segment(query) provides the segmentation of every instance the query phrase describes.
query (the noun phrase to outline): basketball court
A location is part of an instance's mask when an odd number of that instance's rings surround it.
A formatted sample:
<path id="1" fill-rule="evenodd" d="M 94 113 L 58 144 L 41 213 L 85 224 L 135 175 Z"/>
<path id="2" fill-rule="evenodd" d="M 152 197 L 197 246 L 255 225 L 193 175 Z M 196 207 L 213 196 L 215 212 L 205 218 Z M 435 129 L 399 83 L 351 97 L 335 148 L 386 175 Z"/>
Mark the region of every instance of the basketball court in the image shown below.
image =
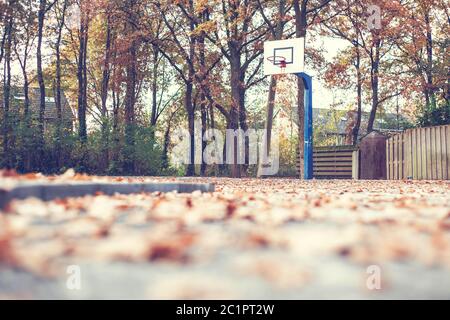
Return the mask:
<path id="1" fill-rule="evenodd" d="M 8 207 L 8 214 L 0 216 L 0 230 L 8 230 L 8 234 L 0 233 L 3 246 L 3 266 L 0 275 L 0 296 L 6 298 L 23 297 L 49 299 L 135 299 L 301 299 L 324 298 L 329 299 L 448 298 L 450 258 L 447 248 L 450 244 L 449 184 L 445 182 L 363 181 L 339 180 L 303 181 L 296 179 L 241 179 L 237 184 L 235 179 L 216 178 L 212 179 L 194 178 L 181 181 L 195 183 L 215 183 L 216 191 L 212 193 L 197 192 L 190 194 L 163 193 L 123 195 L 99 195 L 44 202 L 37 199 L 14 200 Z M 82 290 L 66 290 L 66 266 L 79 265 L 82 273 Z M 379 272 L 380 282 L 372 282 L 374 270 Z M 174 179 L 157 178 L 161 183 L 174 182 Z"/>

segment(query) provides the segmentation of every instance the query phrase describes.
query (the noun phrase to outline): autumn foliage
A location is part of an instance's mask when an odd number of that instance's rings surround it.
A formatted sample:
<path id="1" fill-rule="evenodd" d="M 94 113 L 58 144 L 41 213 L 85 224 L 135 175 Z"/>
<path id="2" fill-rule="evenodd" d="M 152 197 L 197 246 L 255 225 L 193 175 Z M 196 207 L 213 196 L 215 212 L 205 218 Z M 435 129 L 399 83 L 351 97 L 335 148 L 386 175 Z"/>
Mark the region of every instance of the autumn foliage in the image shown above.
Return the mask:
<path id="1" fill-rule="evenodd" d="M 247 165 L 233 165 L 208 168 L 206 164 L 175 167 L 170 159 L 176 128 L 186 128 L 191 135 L 189 149 L 192 163 L 196 149 L 206 147 L 194 139 L 195 121 L 200 123 L 202 133 L 209 129 L 232 129 L 265 128 L 284 131 L 281 115 L 293 105 L 298 106 L 293 122 L 298 146 L 303 145 L 303 83 L 289 76 L 280 79 L 264 77 L 262 69 L 264 41 L 294 37 L 306 37 L 306 63 L 315 80 L 346 97 L 341 107 L 357 115 L 349 128 L 354 144 L 366 131 L 371 132 L 381 113 L 395 108 L 417 125 L 448 124 L 449 101 L 448 60 L 449 7 L 444 0 L 398 1 L 378 0 L 370 2 L 355 0 L 317 1 L 295 0 L 233 1 L 53 0 L 13 0 L 0 3 L 0 69 L 2 74 L 1 143 L 1 166 L 23 171 L 63 172 L 72 166 L 79 171 L 103 174 L 171 174 L 200 175 L 217 174 L 237 177 L 252 174 L 255 170 Z M 287 159 L 295 157 L 299 148 L 289 148 L 294 155 L 283 155 Z M 363 111 L 369 114 L 367 123 L 361 124 Z M 71 119 L 64 118 L 67 111 L 72 115 Z M 244 152 L 249 158 L 249 149 L 246 145 Z"/>

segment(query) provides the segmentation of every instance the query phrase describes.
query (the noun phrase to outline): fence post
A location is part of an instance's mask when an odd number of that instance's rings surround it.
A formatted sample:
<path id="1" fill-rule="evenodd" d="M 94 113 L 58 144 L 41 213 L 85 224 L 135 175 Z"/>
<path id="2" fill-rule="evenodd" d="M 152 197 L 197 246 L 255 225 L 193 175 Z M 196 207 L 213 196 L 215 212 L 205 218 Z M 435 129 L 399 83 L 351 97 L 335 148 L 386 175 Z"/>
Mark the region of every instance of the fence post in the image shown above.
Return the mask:
<path id="1" fill-rule="evenodd" d="M 436 172 L 436 178 L 442 180 L 443 178 L 443 155 L 444 155 L 442 151 L 443 149 L 441 138 L 441 129 L 444 128 L 440 126 L 435 128 L 436 150 L 437 165 Z"/>
<path id="2" fill-rule="evenodd" d="M 390 172 L 391 163 L 390 160 L 390 148 L 391 138 L 390 138 L 386 140 L 386 165 L 387 179 L 390 180 L 392 179 Z"/>
<path id="3" fill-rule="evenodd" d="M 445 159 L 446 175 L 445 177 L 447 180 L 450 179 L 450 126 L 445 126 L 444 129 L 445 129 L 444 135 L 445 139 L 444 137 L 445 144 L 444 142 L 445 148 Z"/>
<path id="4" fill-rule="evenodd" d="M 404 177 L 406 179 L 410 179 L 412 176 L 412 156 L 411 151 L 412 153 L 411 144 L 411 130 L 406 130 L 404 136 L 404 168 L 405 166 Z"/>
<path id="5" fill-rule="evenodd" d="M 353 150 L 352 161 L 352 179 L 357 180 L 359 180 L 359 169 L 360 153 L 359 149 L 354 151 Z"/>

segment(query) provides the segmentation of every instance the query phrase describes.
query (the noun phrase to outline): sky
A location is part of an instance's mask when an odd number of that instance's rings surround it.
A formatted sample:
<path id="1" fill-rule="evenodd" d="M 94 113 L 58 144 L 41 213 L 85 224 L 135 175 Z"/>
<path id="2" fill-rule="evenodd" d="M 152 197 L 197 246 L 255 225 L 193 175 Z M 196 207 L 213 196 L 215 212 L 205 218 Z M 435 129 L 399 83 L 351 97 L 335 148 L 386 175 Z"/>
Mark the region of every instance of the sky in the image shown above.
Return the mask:
<path id="1" fill-rule="evenodd" d="M 313 77 L 313 102 L 314 108 L 329 108 L 336 101 L 345 97 L 352 99 L 356 95 L 345 90 L 336 89 L 332 90 L 325 87 L 324 81 L 318 77 L 317 70 L 314 70 L 305 65 L 305 72 Z M 348 45 L 346 41 L 329 37 L 318 37 L 314 46 L 325 48 L 323 53 L 326 61 L 331 62 L 338 52 L 347 47 Z M 354 99 L 345 104 L 353 103 Z M 335 101 L 332 100 L 334 96 Z"/>

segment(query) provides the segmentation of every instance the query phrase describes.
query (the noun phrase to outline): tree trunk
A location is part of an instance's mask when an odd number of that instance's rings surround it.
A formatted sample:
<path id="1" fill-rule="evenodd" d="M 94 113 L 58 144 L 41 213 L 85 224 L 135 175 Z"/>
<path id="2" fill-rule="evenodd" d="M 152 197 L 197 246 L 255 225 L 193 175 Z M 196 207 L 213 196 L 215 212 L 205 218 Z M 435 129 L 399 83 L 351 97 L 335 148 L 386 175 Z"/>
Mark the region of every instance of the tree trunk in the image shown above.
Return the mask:
<path id="1" fill-rule="evenodd" d="M 106 31 L 105 48 L 103 66 L 102 76 L 101 99 L 102 130 L 102 170 L 104 171 L 107 169 L 109 161 L 109 144 L 108 123 L 107 102 L 109 85 L 110 73 L 110 66 L 111 36 L 111 27 L 110 16 L 108 13 L 106 21 Z"/>
<path id="2" fill-rule="evenodd" d="M 162 168 L 167 170 L 169 167 L 169 162 L 168 151 L 170 143 L 170 136 L 171 124 L 169 120 L 164 136 L 164 139 L 162 155 Z"/>
<path id="3" fill-rule="evenodd" d="M 2 62 L 3 60 L 4 54 L 5 40 L 6 42 L 8 28 L 5 25 L 4 30 L 0 44 L 0 66 Z"/>
<path id="4" fill-rule="evenodd" d="M 176 113 L 176 111 L 172 113 L 167 122 L 167 127 L 164 134 L 164 139 L 162 155 L 162 167 L 167 170 L 169 167 L 169 155 L 170 137 L 170 133 L 173 119 Z"/>
<path id="5" fill-rule="evenodd" d="M 433 77 L 433 40 L 430 19 L 429 14 L 431 13 L 426 9 L 425 13 L 424 18 L 426 26 L 426 40 L 427 62 L 426 68 L 427 88 L 426 88 L 429 98 L 427 103 L 431 103 L 426 107 L 430 110 L 434 110 L 436 107 L 436 100 L 434 92 Z"/>
<path id="6" fill-rule="evenodd" d="M 266 145 L 265 150 L 267 151 L 266 156 L 268 157 L 270 156 L 271 140 L 272 136 L 273 118 L 275 104 L 277 79 L 273 76 L 271 76 L 268 94 L 268 98 L 266 110 Z M 277 27 L 275 33 L 275 40 L 281 40 L 283 35 L 284 25 L 284 21 L 286 1 L 284 0 L 279 0 L 279 17 L 277 21 Z M 265 165 L 264 161 L 269 159 L 261 159 L 260 167 L 261 166 Z M 258 176 L 260 176 L 260 172 L 258 172 Z"/>
<path id="7" fill-rule="evenodd" d="M 230 79 L 232 103 L 230 114 L 230 129 L 235 130 L 239 130 L 239 124 L 241 116 L 241 72 L 241 68 L 240 55 L 237 49 L 231 43 L 230 48 L 230 66 L 231 64 Z M 241 167 L 238 163 L 238 154 L 241 152 L 239 143 L 239 139 L 235 136 L 234 141 L 233 155 L 231 167 L 231 174 L 232 178 L 241 178 Z"/>
<path id="8" fill-rule="evenodd" d="M 185 108 L 187 112 L 188 116 L 188 128 L 190 136 L 190 162 L 187 167 L 186 176 L 195 176 L 195 110 L 192 99 L 193 97 L 193 81 L 195 74 L 193 63 L 195 56 L 195 51 L 196 39 L 194 35 L 191 35 L 189 39 L 189 58 L 192 63 L 188 67 L 188 78 L 186 83 L 185 104 Z M 192 14 L 194 10 L 194 5 L 192 0 L 189 0 L 189 10 Z M 192 34 L 195 29 L 195 24 L 191 19 L 189 27 Z"/>
<path id="9" fill-rule="evenodd" d="M 159 56 L 159 49 L 157 45 L 152 45 L 153 51 L 153 60 L 152 81 L 151 89 L 152 93 L 152 99 L 151 116 L 150 123 L 152 127 L 155 127 L 157 122 L 157 115 L 158 109 L 157 111 L 158 103 L 157 99 L 158 85 L 158 68 L 159 62 L 158 64 Z"/>
<path id="10" fill-rule="evenodd" d="M 272 133 L 273 121 L 274 109 L 276 94 L 276 89 L 277 81 L 276 77 L 272 76 L 271 76 L 269 88 L 268 96 L 266 120 L 266 144 L 267 158 L 270 154 L 271 142 Z"/>
<path id="11" fill-rule="evenodd" d="M 63 6 L 59 23 L 58 28 L 58 33 L 56 45 L 56 63 L 55 86 L 55 104 L 57 112 L 57 140 L 56 147 L 57 159 L 57 163 L 58 167 L 62 167 L 63 163 L 62 150 L 62 124 L 63 120 L 62 113 L 61 88 L 61 56 L 60 49 L 62 37 L 62 32 L 65 22 L 65 17 L 67 6 L 67 0 L 64 0 Z"/>
<path id="12" fill-rule="evenodd" d="M 372 105 L 370 114 L 368 122 L 367 133 L 373 132 L 374 123 L 376 118 L 377 109 L 379 104 L 379 72 L 380 54 L 380 50 L 381 40 L 377 37 L 375 41 L 375 55 L 372 59 L 371 64 L 371 78 L 372 100 Z"/>
<path id="13" fill-rule="evenodd" d="M 430 97 L 429 90 L 427 87 L 427 85 L 425 85 L 425 87 L 422 91 L 424 95 L 425 103 L 425 107 L 424 111 L 427 112 L 428 112 L 428 108 L 430 107 L 431 103 Z"/>
<path id="14" fill-rule="evenodd" d="M 446 105 L 450 105 L 450 64 L 447 69 L 447 82 L 445 94 Z"/>
<path id="15" fill-rule="evenodd" d="M 246 93 L 245 82 L 245 73 L 240 69 L 239 95 L 240 93 L 239 106 L 239 121 L 240 127 L 245 134 L 248 130 L 247 115 L 245 104 L 245 97 Z M 247 176 L 248 172 L 248 168 L 250 163 L 249 149 L 250 150 L 249 142 L 249 137 L 244 136 L 244 158 L 245 162 L 241 167 L 241 176 Z"/>
<path id="16" fill-rule="evenodd" d="M 24 96 L 24 114 L 23 112 L 25 122 L 26 124 L 26 128 L 29 129 L 31 125 L 30 120 L 30 110 L 29 112 L 30 107 L 29 86 L 28 74 L 26 70 L 27 63 L 27 59 L 25 56 L 24 61 L 24 67 L 22 71 L 23 76 L 24 80 L 23 86 Z"/>
<path id="17" fill-rule="evenodd" d="M 79 132 L 79 137 L 80 141 L 84 144 L 87 140 L 87 134 L 86 113 L 87 101 L 85 101 L 87 97 L 86 61 L 87 52 L 88 30 L 88 21 L 87 14 L 83 6 L 84 2 L 81 3 L 80 36 L 78 64 L 77 76 L 78 80 L 78 110 Z"/>
<path id="18" fill-rule="evenodd" d="M 129 174 L 134 174 L 135 170 L 135 108 L 136 96 L 137 74 L 137 52 L 136 43 L 133 42 L 129 49 L 129 61 L 126 70 L 127 78 L 126 82 L 125 127 L 125 138 L 126 148 L 124 149 L 127 154 L 124 155 L 126 160 L 124 166 L 125 172 Z"/>
<path id="19" fill-rule="evenodd" d="M 201 122 L 201 135 L 202 139 L 201 146 L 202 144 L 200 176 L 205 176 L 206 174 L 207 165 L 204 159 L 203 154 L 204 151 L 207 146 L 207 142 L 203 140 L 207 129 L 207 111 L 208 105 L 207 98 L 204 92 L 204 90 L 200 89 L 200 100 Z M 203 86 L 203 82 L 206 82 L 206 68 L 205 45 L 205 34 L 206 33 L 202 32 L 197 40 L 199 51 L 199 59 L 201 78 L 202 76 L 200 86 Z M 207 15 L 204 14 L 204 20 L 208 19 Z"/>
<path id="20" fill-rule="evenodd" d="M 206 174 L 207 165 L 204 159 L 203 154 L 204 151 L 207 146 L 207 142 L 202 139 L 205 135 L 207 128 L 207 103 L 205 95 L 203 93 L 199 95 L 201 96 L 200 97 L 201 123 L 202 148 L 202 155 L 201 153 L 202 161 L 200 171 L 200 176 L 205 176 Z"/>
<path id="21" fill-rule="evenodd" d="M 12 38 L 13 18 L 11 14 L 7 23 L 7 37 L 5 47 L 5 51 L 4 86 L 4 92 L 3 96 L 4 104 L 3 136 L 3 149 L 5 163 L 2 164 L 7 167 L 11 167 L 11 156 L 9 153 L 9 141 L 10 121 L 9 117 L 10 101 L 11 77 L 11 56 Z"/>
<path id="22" fill-rule="evenodd" d="M 193 89 L 193 85 L 192 81 L 188 81 L 186 84 L 185 100 L 184 103 L 188 118 L 188 129 L 190 137 L 189 155 L 189 164 L 187 165 L 186 176 L 195 176 L 195 114 L 193 105 L 192 101 Z"/>
<path id="23" fill-rule="evenodd" d="M 25 54 L 22 67 L 22 72 L 24 80 L 23 86 L 24 100 L 24 104 L 23 119 L 26 128 L 26 132 L 23 138 L 25 147 L 22 153 L 23 163 L 23 170 L 28 173 L 31 169 L 31 154 L 29 153 L 29 149 L 31 146 L 31 131 L 30 133 L 31 125 L 30 105 L 29 88 L 29 83 L 27 69 L 27 63 L 28 57 L 25 49 Z"/>
<path id="24" fill-rule="evenodd" d="M 360 53 L 359 44 L 357 44 L 356 51 L 356 61 L 355 65 L 357 74 L 357 117 L 355 125 L 352 131 L 353 139 L 353 145 L 357 145 L 358 139 L 361 124 L 362 112 L 362 75 L 360 65 Z"/>
<path id="25" fill-rule="evenodd" d="M 210 125 L 210 129 L 213 130 L 216 128 L 215 120 L 214 107 L 211 103 L 209 106 Z M 214 167 L 214 175 L 218 175 L 219 172 L 218 167 L 221 164 L 215 164 Z M 216 140 L 214 140 L 215 152 L 218 152 L 219 150 L 218 145 Z"/>
<path id="26" fill-rule="evenodd" d="M 88 83 L 87 72 L 87 61 L 88 47 L 89 25 L 88 14 L 90 13 L 86 13 L 85 29 L 84 38 L 84 43 L 83 50 L 84 48 L 83 59 L 82 69 L 83 77 L 83 113 L 84 117 L 83 122 L 83 141 L 87 141 L 87 132 L 86 115 L 88 103 L 87 98 L 87 87 Z"/>
<path id="27" fill-rule="evenodd" d="M 120 139 L 119 134 L 120 136 L 119 120 L 119 116 L 120 96 L 120 92 L 115 88 L 114 87 L 112 91 L 113 109 L 113 114 L 112 133 L 113 141 L 112 156 L 112 160 L 116 162 L 119 157 L 119 153 L 120 153 L 119 149 Z"/>
<path id="28" fill-rule="evenodd" d="M 109 84 L 110 74 L 109 64 L 110 62 L 111 38 L 111 24 L 110 20 L 111 18 L 108 14 L 106 21 L 106 33 L 105 46 L 103 66 L 102 75 L 101 99 L 101 111 L 102 117 L 105 121 L 107 117 L 107 101 Z M 104 130 L 106 124 L 103 120 L 102 126 Z"/>
<path id="29" fill-rule="evenodd" d="M 39 133 L 37 149 L 38 153 L 38 158 L 41 166 L 42 165 L 44 148 L 44 132 L 45 103 L 45 94 L 46 96 L 42 64 L 42 49 L 43 31 L 45 18 L 45 14 L 47 7 L 47 0 L 40 0 L 39 6 L 38 17 L 38 25 L 37 48 L 37 75 L 39 87 L 40 96 L 39 105 L 39 120 L 38 125 Z"/>

